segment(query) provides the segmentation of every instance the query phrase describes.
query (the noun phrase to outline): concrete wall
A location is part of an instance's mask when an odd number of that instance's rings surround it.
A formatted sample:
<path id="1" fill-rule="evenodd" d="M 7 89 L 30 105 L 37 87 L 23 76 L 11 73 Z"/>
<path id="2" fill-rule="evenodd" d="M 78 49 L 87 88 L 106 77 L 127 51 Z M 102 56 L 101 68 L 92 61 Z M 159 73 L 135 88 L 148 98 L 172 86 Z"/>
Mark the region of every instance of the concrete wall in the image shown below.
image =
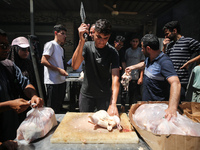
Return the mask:
<path id="1" fill-rule="evenodd" d="M 164 35 L 162 29 L 165 24 L 166 23 L 173 20 L 178 20 L 181 24 L 181 34 L 185 36 L 191 37 L 199 41 L 200 41 L 200 1 L 198 0 L 184 0 L 178 4 L 173 7 L 174 8 L 169 8 L 169 10 L 163 14 L 158 17 L 157 24 L 157 36 L 160 37 L 164 37 Z"/>

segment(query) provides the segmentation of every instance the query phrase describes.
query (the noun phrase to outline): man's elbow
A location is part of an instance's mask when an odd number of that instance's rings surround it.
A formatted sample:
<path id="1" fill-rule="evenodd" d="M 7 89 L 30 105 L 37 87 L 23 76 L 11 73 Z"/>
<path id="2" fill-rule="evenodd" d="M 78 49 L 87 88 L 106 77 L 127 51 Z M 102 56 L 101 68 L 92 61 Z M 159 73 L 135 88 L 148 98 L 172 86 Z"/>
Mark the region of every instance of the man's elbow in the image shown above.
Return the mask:
<path id="1" fill-rule="evenodd" d="M 44 65 L 45 65 L 45 61 L 43 57 L 41 59 L 41 64 Z"/>

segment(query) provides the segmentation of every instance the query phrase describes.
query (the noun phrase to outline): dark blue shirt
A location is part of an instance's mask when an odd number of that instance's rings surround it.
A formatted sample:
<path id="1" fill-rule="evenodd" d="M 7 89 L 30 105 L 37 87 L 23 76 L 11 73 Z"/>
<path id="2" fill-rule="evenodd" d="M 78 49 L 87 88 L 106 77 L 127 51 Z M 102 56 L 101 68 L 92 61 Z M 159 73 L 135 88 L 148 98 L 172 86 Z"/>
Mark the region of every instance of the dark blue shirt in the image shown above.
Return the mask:
<path id="1" fill-rule="evenodd" d="M 22 75 L 21 71 L 12 61 L 5 59 L 7 60 L 1 61 L 0 62 L 0 102 L 3 102 L 16 99 L 20 97 L 21 92 L 23 92 L 24 88 L 29 84 L 30 84 L 29 80 L 26 77 Z M 0 113 L 0 141 L 2 142 L 8 140 L 12 140 L 16 138 L 16 131 L 20 123 L 18 119 L 18 114 L 13 110 L 10 110 Z"/>
<path id="2" fill-rule="evenodd" d="M 142 100 L 145 101 L 168 101 L 169 99 L 170 86 L 167 80 L 169 77 L 173 76 L 177 76 L 177 75 L 174 69 L 171 59 L 165 54 L 161 52 L 157 58 L 156 58 L 151 62 L 149 61 L 149 57 L 146 58 L 145 63 L 146 65 L 144 73 L 143 90 L 143 95 Z"/>

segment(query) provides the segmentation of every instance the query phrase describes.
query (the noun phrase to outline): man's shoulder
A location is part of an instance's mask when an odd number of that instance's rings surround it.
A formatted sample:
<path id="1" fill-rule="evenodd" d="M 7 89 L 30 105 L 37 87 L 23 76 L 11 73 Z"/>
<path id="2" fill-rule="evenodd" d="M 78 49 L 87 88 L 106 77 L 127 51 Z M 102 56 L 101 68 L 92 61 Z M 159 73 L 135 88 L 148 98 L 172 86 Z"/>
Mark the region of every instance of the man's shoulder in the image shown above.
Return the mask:
<path id="1" fill-rule="evenodd" d="M 130 47 L 125 50 L 127 52 L 133 49 Z"/>
<path id="2" fill-rule="evenodd" d="M 118 53 L 118 52 L 115 48 L 115 47 L 108 43 L 107 44 L 106 46 L 109 47 L 107 48 L 114 52 Z"/>
<path id="3" fill-rule="evenodd" d="M 92 46 L 93 44 L 94 46 L 94 41 L 87 41 L 87 43 L 86 41 L 84 45 L 88 47 Z"/>
<path id="4" fill-rule="evenodd" d="M 190 37 L 186 37 L 182 36 L 182 37 L 177 41 L 181 43 L 185 42 L 183 43 L 188 43 L 192 41 L 197 41 L 195 39 Z"/>
<path id="5" fill-rule="evenodd" d="M 57 43 L 53 40 L 49 41 L 45 43 L 45 47 L 48 47 L 56 44 Z"/>
<path id="6" fill-rule="evenodd" d="M 7 59 L 6 59 L 2 61 L 1 60 L 1 64 L 6 67 L 13 67 L 14 65 L 14 64 L 11 60 Z"/>

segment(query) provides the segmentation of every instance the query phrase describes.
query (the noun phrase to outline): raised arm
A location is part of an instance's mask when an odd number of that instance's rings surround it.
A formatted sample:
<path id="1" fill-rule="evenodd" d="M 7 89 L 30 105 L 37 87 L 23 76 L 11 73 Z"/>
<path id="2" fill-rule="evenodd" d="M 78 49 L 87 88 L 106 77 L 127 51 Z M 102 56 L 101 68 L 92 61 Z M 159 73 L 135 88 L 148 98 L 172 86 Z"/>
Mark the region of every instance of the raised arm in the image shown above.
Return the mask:
<path id="1" fill-rule="evenodd" d="M 128 73 L 135 69 L 144 69 L 145 67 L 145 63 L 143 62 L 141 62 L 135 65 L 130 66 L 125 69 L 125 72 Z"/>
<path id="2" fill-rule="evenodd" d="M 88 32 L 89 26 L 83 23 L 82 23 L 80 27 L 78 28 L 79 36 L 79 42 L 77 47 L 73 55 L 72 60 L 72 66 L 73 70 L 77 70 L 81 64 L 84 59 L 83 55 L 82 57 L 83 48 L 84 44 L 85 44 L 85 40 L 83 36 L 84 33 L 88 33 L 89 35 L 89 30 Z"/>
<path id="3" fill-rule="evenodd" d="M 163 47 L 162 52 L 165 53 L 166 52 L 167 44 L 170 43 L 170 39 L 169 38 L 165 38 L 163 41 Z"/>

